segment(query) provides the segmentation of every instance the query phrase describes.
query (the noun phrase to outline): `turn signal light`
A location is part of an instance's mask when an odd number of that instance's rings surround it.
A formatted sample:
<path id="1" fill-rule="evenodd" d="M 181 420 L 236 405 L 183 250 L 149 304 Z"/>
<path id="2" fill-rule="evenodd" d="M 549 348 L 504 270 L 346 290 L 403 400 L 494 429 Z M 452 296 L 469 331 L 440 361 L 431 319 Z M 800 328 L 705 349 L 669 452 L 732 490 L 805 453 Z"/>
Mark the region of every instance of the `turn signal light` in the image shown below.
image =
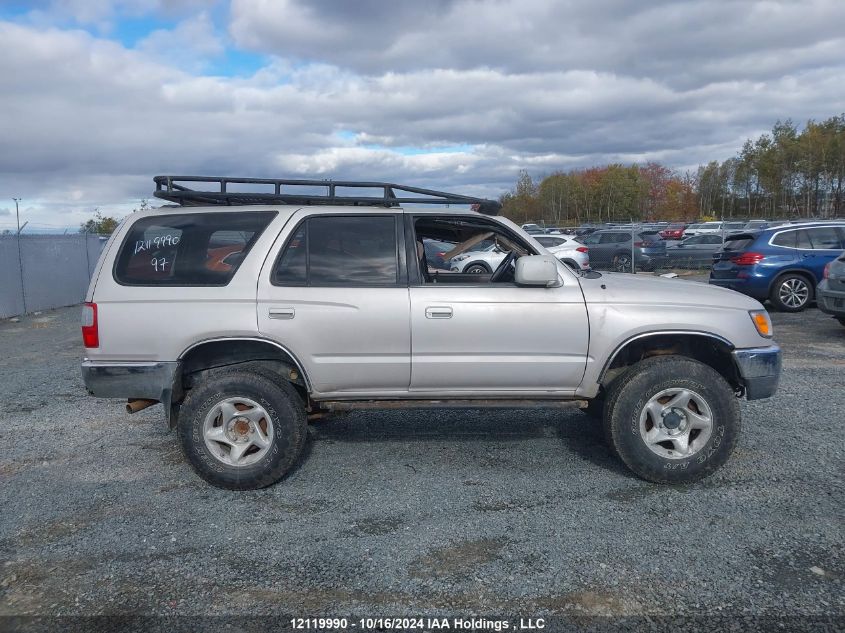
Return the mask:
<path id="1" fill-rule="evenodd" d="M 763 260 L 765 256 L 763 254 L 754 252 L 746 252 L 732 258 L 731 258 L 730 262 L 740 265 L 753 265 L 758 263 Z"/>
<path id="2" fill-rule="evenodd" d="M 82 334 L 84 347 L 89 348 L 98 348 L 99 346 L 97 307 L 96 303 L 84 303 L 82 310 Z"/>
<path id="3" fill-rule="evenodd" d="M 769 338 L 773 337 L 773 328 L 768 313 L 764 309 L 759 311 L 750 311 L 749 314 L 759 334 L 764 337 Z"/>

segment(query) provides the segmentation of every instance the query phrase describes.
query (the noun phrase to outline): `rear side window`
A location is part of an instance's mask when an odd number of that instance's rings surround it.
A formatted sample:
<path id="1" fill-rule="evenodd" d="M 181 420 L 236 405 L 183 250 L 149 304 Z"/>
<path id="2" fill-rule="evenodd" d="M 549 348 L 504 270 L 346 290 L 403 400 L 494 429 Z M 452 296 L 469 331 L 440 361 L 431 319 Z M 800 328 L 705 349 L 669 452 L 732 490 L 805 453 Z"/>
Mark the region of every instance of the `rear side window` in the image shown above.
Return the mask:
<path id="1" fill-rule="evenodd" d="M 630 233 L 622 233 L 613 232 L 609 233 L 601 234 L 600 243 L 604 244 L 609 243 L 621 243 L 627 241 L 630 237 Z"/>
<path id="2" fill-rule="evenodd" d="M 396 221 L 393 216 L 313 216 L 302 223 L 287 243 L 276 264 L 272 280 L 273 285 L 346 286 L 376 286 L 397 284 L 399 275 Z"/>
<path id="3" fill-rule="evenodd" d="M 157 286 L 225 286 L 231 280 L 247 253 L 275 215 L 275 211 L 231 212 L 160 215 L 139 219 L 129 230 L 116 259 L 114 275 L 117 282 L 124 285 Z"/>
<path id="4" fill-rule="evenodd" d="M 814 249 L 831 250 L 842 250 L 845 246 L 843 245 L 838 232 L 834 227 L 820 227 L 816 228 L 808 228 L 806 231 Z"/>
<path id="5" fill-rule="evenodd" d="M 775 235 L 771 242 L 774 245 L 783 247 L 796 248 L 797 244 L 796 240 L 797 236 L 797 231 L 786 231 Z"/>

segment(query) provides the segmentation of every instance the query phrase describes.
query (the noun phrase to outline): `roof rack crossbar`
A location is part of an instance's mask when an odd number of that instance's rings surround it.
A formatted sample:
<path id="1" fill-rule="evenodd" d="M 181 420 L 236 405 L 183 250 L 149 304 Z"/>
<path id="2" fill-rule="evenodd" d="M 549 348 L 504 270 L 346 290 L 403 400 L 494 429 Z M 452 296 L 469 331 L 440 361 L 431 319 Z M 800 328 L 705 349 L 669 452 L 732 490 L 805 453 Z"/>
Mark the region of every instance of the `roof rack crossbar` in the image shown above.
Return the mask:
<path id="1" fill-rule="evenodd" d="M 184 206 L 278 204 L 327 205 L 368 205 L 394 207 L 403 204 L 469 204 L 482 213 L 495 216 L 501 208 L 500 203 L 492 200 L 404 185 L 372 181 L 343 181 L 327 180 L 244 178 L 200 176 L 157 176 L 153 179 L 156 184 L 155 196 Z M 232 191 L 228 185 L 273 185 L 273 192 L 254 192 Z M 338 193 L 338 189 L 382 189 L 382 196 L 348 194 L 344 192 Z M 296 188 L 325 188 L 327 193 L 296 192 Z M 195 187 L 197 183 L 214 183 L 217 187 Z"/>

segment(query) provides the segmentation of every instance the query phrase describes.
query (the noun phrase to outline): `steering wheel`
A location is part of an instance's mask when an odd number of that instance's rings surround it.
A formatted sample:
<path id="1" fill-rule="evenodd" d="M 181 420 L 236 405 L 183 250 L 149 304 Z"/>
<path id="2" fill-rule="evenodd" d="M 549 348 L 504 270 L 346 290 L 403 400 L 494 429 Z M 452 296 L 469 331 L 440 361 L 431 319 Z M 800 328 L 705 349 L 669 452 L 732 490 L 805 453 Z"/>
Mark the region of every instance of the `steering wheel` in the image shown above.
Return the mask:
<path id="1" fill-rule="evenodd" d="M 510 251 L 492 274 L 489 282 L 494 283 L 502 281 L 511 264 L 516 260 L 516 251 Z"/>

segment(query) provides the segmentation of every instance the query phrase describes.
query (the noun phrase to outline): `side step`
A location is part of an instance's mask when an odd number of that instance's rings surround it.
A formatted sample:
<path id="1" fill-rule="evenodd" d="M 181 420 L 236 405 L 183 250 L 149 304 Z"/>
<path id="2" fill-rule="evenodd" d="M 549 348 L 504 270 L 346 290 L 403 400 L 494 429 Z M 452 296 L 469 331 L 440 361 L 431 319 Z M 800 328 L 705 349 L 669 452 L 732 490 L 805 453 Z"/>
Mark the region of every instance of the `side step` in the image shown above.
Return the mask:
<path id="1" fill-rule="evenodd" d="M 540 400 L 536 399 L 526 400 L 515 399 L 511 400 L 499 399 L 427 400 L 395 399 L 393 400 L 331 401 L 321 401 L 314 404 L 321 410 L 337 412 L 342 411 L 349 411 L 387 409 L 438 409 L 447 408 L 470 409 L 548 409 L 585 408 L 589 405 L 587 400 L 560 400 L 554 399 Z"/>

